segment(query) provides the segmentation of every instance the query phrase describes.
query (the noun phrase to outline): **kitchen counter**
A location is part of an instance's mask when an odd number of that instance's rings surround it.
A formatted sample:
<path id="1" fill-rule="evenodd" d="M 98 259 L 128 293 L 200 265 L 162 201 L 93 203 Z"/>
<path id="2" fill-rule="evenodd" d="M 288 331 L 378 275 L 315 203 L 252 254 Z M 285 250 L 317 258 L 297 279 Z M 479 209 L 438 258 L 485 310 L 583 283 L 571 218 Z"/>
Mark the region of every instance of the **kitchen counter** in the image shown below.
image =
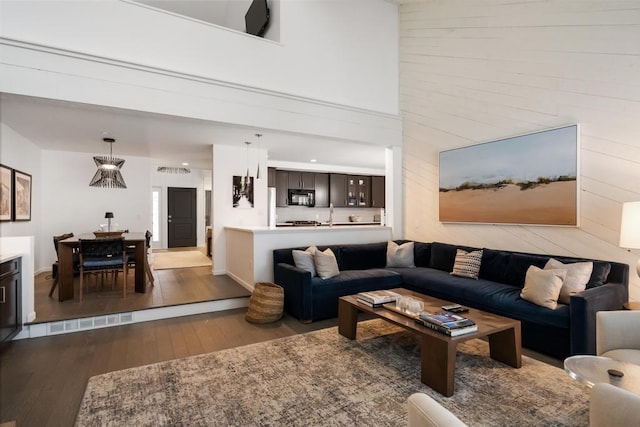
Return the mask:
<path id="1" fill-rule="evenodd" d="M 341 226 L 380 226 L 380 222 L 334 222 L 332 227 Z M 306 226 L 295 225 L 291 223 L 277 223 L 276 227 L 304 227 Z M 324 222 L 317 225 L 317 227 L 331 227 L 328 222 Z M 312 225 L 308 227 L 313 227 Z"/>
<path id="2" fill-rule="evenodd" d="M 273 282 L 273 250 L 282 248 L 332 245 L 333 244 L 348 244 L 369 243 L 387 241 L 392 239 L 392 228 L 377 224 L 373 225 L 364 223 L 347 223 L 342 225 L 326 226 L 289 226 L 272 228 L 256 226 L 252 227 L 225 227 L 226 241 L 226 273 L 232 278 L 246 288 L 252 291 L 256 282 Z"/>

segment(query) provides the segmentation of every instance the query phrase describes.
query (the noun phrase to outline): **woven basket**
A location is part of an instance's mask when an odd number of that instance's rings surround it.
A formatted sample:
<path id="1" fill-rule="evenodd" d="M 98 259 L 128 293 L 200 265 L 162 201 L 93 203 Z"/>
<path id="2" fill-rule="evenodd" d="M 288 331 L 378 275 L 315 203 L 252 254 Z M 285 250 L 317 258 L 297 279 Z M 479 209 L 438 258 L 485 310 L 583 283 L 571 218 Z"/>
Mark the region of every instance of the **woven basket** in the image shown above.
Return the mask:
<path id="1" fill-rule="evenodd" d="M 259 282 L 255 286 L 249 302 L 248 309 L 245 319 L 249 322 L 254 323 L 268 323 L 277 321 L 283 316 L 284 294 L 283 288 L 273 283 Z"/>

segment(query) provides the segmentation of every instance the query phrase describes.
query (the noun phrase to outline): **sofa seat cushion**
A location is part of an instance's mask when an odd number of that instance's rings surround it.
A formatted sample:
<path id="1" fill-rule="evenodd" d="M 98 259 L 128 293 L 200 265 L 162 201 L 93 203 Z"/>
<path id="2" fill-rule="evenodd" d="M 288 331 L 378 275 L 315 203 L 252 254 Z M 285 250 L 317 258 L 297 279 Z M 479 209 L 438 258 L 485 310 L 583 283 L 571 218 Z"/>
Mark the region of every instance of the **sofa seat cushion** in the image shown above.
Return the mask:
<path id="1" fill-rule="evenodd" d="M 370 269 L 366 270 L 350 270 L 340 271 L 340 274 L 328 279 L 322 279 L 317 277 L 312 279 L 312 292 L 315 297 L 319 297 L 331 295 L 348 295 L 367 290 L 382 289 L 402 286 L 402 276 L 398 273 L 390 270 L 382 269 Z"/>
<path id="2" fill-rule="evenodd" d="M 523 320 L 568 329 L 570 321 L 569 305 L 561 304 L 554 310 L 541 307 L 520 298 L 521 288 L 481 279 L 476 280 L 467 278 L 452 276 L 446 272 L 434 269 L 416 267 L 418 268 L 392 269 L 402 274 L 404 287 L 438 298 L 519 320 Z"/>

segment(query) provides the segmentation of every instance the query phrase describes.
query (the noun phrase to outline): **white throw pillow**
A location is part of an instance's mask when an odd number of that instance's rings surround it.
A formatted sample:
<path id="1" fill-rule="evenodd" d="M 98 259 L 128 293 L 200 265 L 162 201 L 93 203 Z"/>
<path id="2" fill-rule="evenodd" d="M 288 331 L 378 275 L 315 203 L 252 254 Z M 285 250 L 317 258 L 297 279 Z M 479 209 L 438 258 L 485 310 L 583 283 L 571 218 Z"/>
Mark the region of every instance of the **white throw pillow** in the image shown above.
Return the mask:
<path id="1" fill-rule="evenodd" d="M 295 266 L 306 271 L 310 272 L 312 277 L 316 276 L 316 271 L 314 258 L 314 254 L 317 250 L 316 246 L 311 246 L 304 251 L 298 250 L 293 250 L 292 255 L 294 260 Z"/>
<path id="2" fill-rule="evenodd" d="M 323 252 L 318 250 L 314 253 L 314 257 L 315 265 L 317 273 L 322 279 L 327 279 L 339 275 L 339 270 L 336 258 L 334 254 L 330 248 L 328 248 Z"/>
<path id="3" fill-rule="evenodd" d="M 483 251 L 479 250 L 470 252 L 461 249 L 457 249 L 453 270 L 450 274 L 456 276 L 478 279 Z"/>
<path id="4" fill-rule="evenodd" d="M 544 267 L 545 270 L 552 269 L 567 269 L 567 275 L 563 282 L 558 299 L 559 303 L 569 304 L 571 295 L 584 291 L 593 271 L 593 262 L 583 262 L 569 263 L 565 264 L 553 258 L 550 258 Z"/>
<path id="5" fill-rule="evenodd" d="M 552 269 L 544 270 L 532 265 L 527 269 L 525 280 L 525 284 L 520 295 L 521 298 L 541 306 L 552 309 L 556 309 L 557 305 L 557 300 L 564 280 L 567 274 L 567 269 Z"/>
<path id="6" fill-rule="evenodd" d="M 386 267 L 407 267 L 411 268 L 415 267 L 414 260 L 414 242 L 407 242 L 401 245 L 399 245 L 392 241 L 389 241 L 387 247 Z"/>

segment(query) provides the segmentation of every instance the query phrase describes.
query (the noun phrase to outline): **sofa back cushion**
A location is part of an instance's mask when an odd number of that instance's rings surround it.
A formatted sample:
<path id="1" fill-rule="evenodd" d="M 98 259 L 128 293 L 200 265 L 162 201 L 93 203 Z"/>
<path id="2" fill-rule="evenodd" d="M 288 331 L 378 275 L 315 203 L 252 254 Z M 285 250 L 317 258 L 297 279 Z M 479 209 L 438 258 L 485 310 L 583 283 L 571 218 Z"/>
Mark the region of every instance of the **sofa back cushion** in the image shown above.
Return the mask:
<path id="1" fill-rule="evenodd" d="M 437 242 L 432 242 L 430 250 L 430 262 L 429 267 L 443 271 L 450 272 L 453 270 L 457 249 L 462 249 L 468 252 L 478 250 L 478 248 L 448 244 Z"/>
<path id="2" fill-rule="evenodd" d="M 377 243 L 341 245 L 340 249 L 341 255 L 339 262 L 340 270 L 361 270 L 373 268 L 384 268 L 386 264 L 386 258 L 387 242 L 381 242 Z"/>
<path id="3" fill-rule="evenodd" d="M 542 269 L 550 257 L 548 256 L 543 256 L 519 253 L 511 253 L 507 267 L 505 272 L 504 283 L 522 288 L 524 286 L 527 269 L 532 265 Z"/>
<path id="4" fill-rule="evenodd" d="M 496 250 L 484 248 L 479 273 L 479 278 L 500 283 L 507 283 L 506 278 L 506 271 L 510 259 L 511 253 L 506 251 Z"/>
<path id="5" fill-rule="evenodd" d="M 414 242 L 414 263 L 416 267 L 429 267 L 431 259 L 431 243 Z"/>

